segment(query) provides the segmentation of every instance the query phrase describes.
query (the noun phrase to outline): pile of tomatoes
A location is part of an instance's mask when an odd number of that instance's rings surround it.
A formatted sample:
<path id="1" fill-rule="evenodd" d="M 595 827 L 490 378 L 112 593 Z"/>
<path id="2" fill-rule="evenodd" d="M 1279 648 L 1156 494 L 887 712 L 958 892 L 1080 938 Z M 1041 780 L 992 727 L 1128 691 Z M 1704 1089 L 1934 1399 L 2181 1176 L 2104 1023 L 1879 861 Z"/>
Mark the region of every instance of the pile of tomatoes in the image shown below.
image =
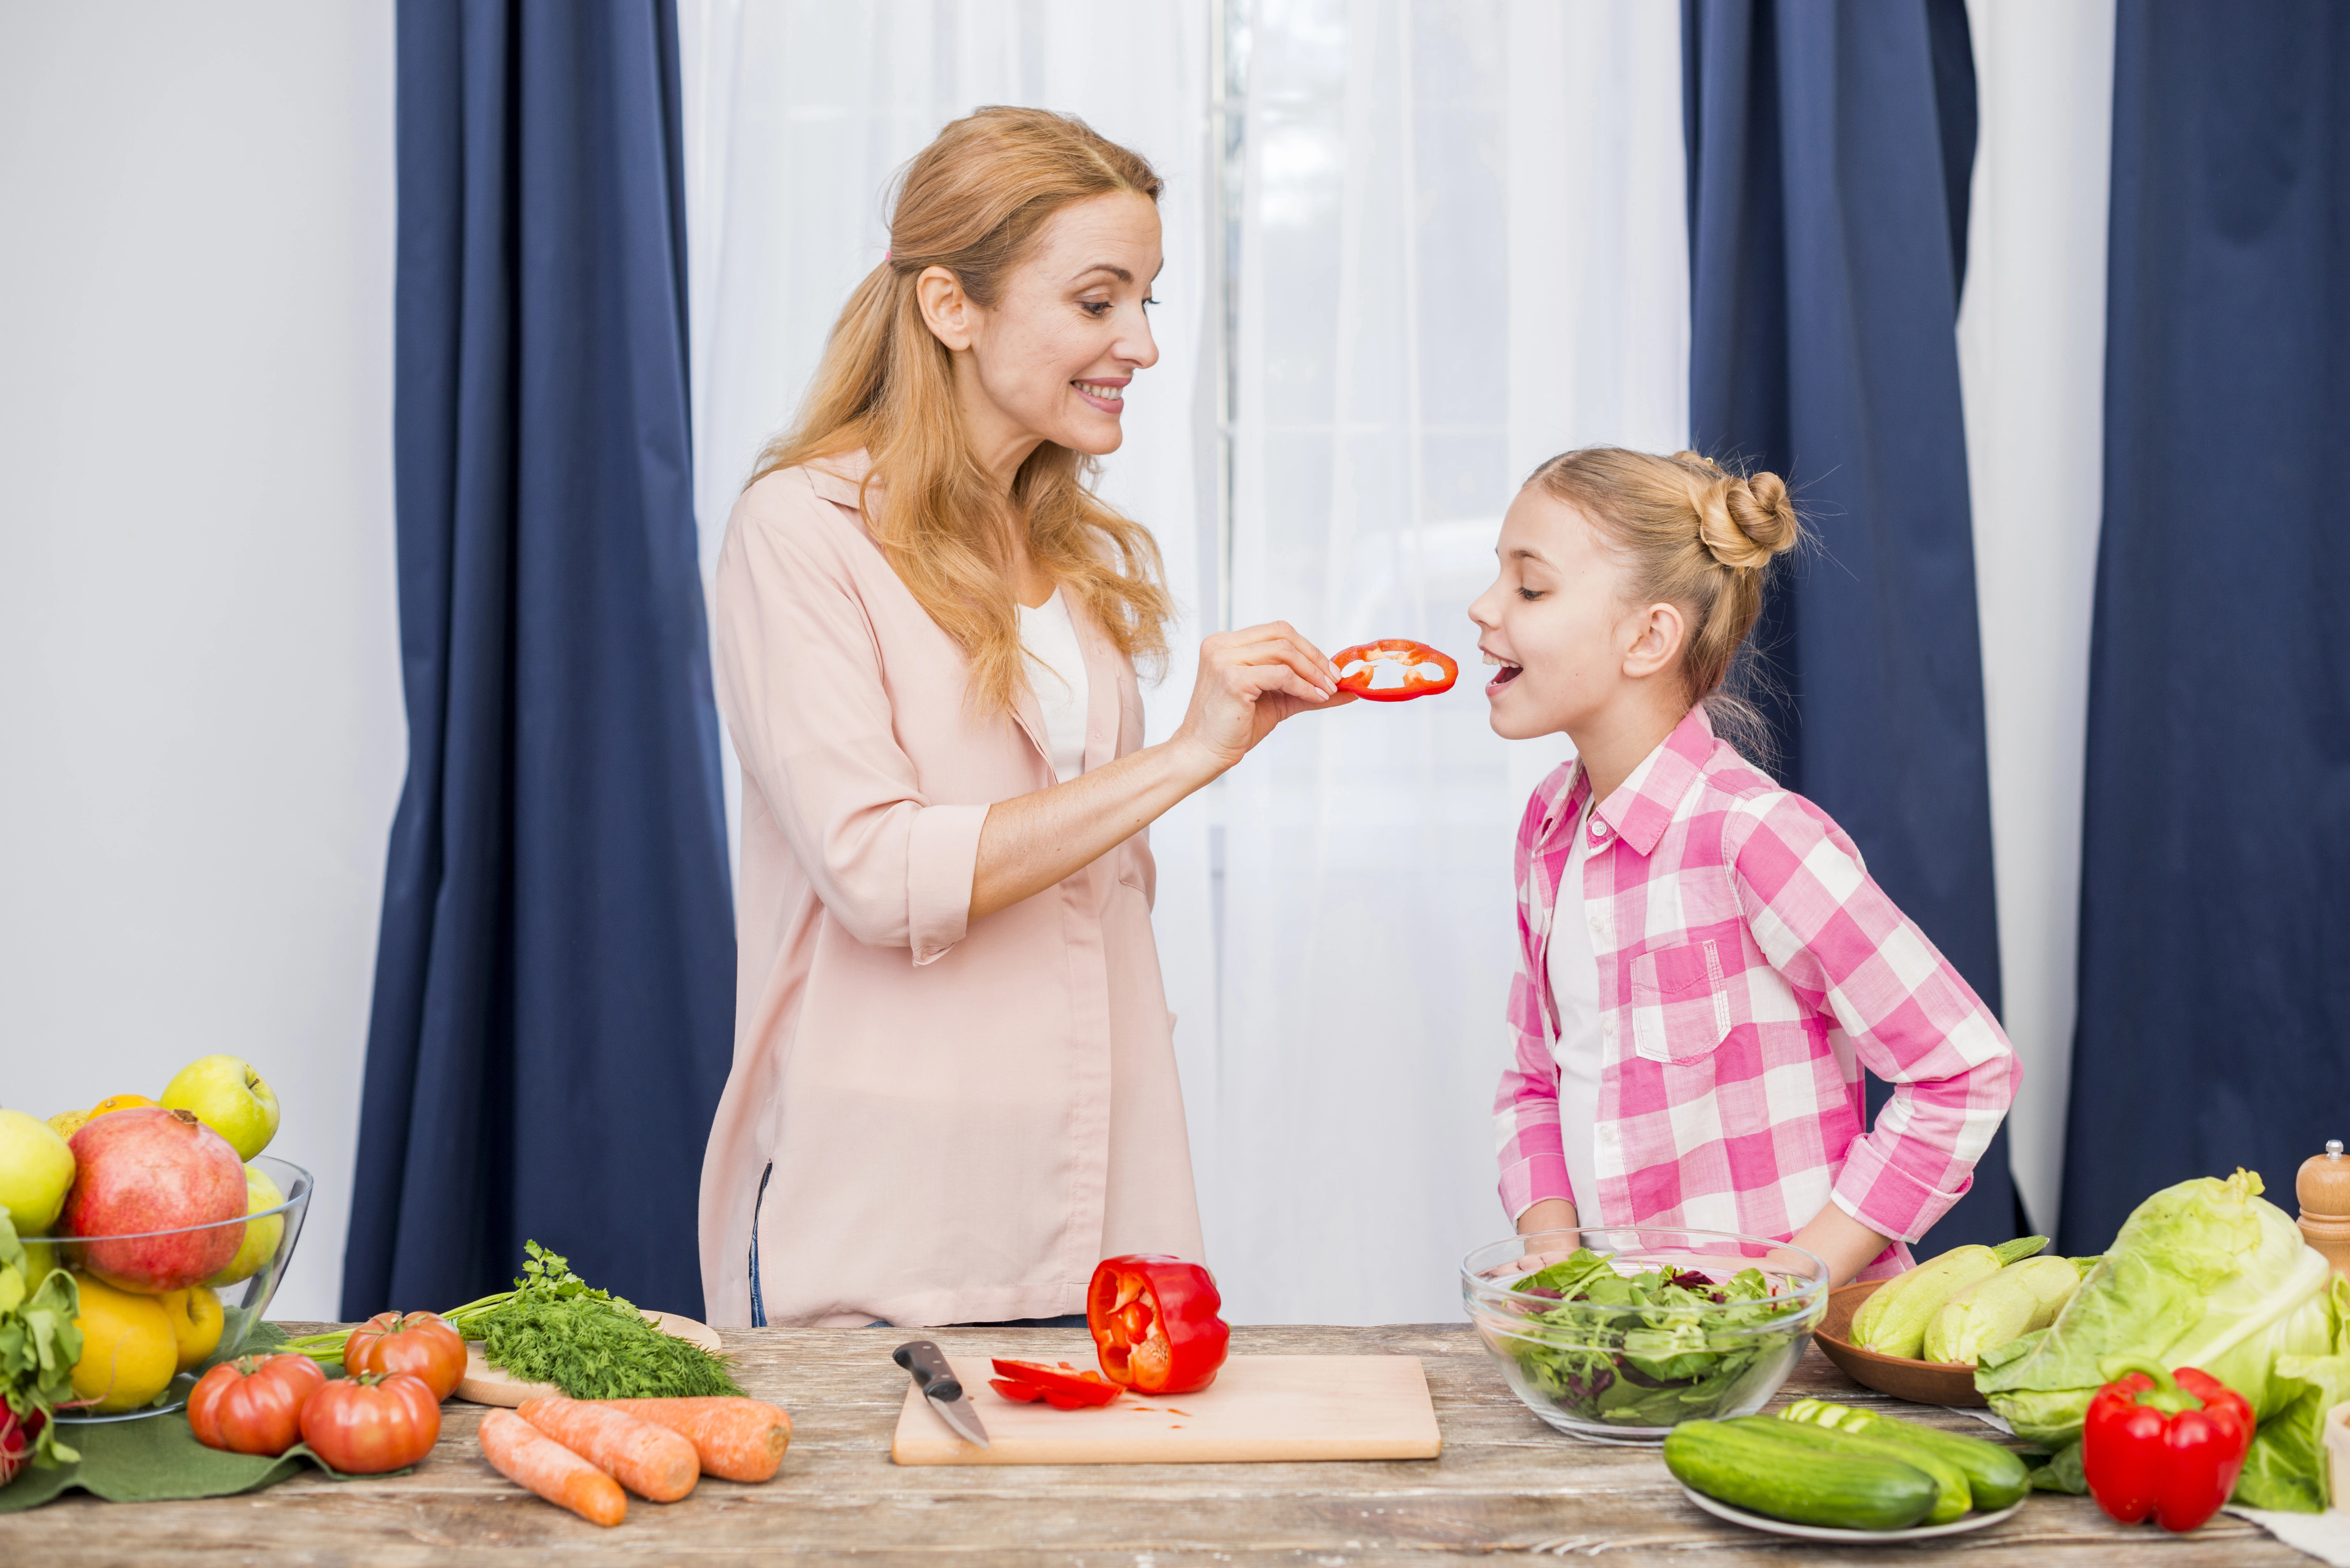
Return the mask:
<path id="1" fill-rule="evenodd" d="M 384 1313 L 351 1332 L 343 1345 L 344 1378 L 328 1380 L 312 1357 L 298 1354 L 247 1356 L 215 1366 L 198 1382 L 188 1401 L 187 1417 L 196 1438 L 210 1448 L 253 1455 L 280 1456 L 300 1441 L 328 1468 L 347 1474 L 378 1474 L 404 1469 L 420 1461 L 434 1447 L 440 1429 L 440 1402 L 454 1391 L 467 1366 L 464 1340 L 434 1313 Z"/>

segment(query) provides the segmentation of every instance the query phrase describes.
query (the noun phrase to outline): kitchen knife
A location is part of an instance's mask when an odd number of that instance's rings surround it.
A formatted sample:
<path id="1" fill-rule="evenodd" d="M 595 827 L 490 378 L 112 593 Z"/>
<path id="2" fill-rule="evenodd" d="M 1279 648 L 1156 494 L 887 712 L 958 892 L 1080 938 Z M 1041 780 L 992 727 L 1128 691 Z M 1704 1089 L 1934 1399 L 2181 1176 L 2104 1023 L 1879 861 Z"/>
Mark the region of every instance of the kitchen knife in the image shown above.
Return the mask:
<path id="1" fill-rule="evenodd" d="M 919 1340 L 902 1345 L 893 1352 L 892 1360 L 909 1371 L 914 1383 L 948 1426 L 961 1437 L 983 1449 L 991 1447 L 985 1429 L 941 1349 L 933 1341 Z"/>

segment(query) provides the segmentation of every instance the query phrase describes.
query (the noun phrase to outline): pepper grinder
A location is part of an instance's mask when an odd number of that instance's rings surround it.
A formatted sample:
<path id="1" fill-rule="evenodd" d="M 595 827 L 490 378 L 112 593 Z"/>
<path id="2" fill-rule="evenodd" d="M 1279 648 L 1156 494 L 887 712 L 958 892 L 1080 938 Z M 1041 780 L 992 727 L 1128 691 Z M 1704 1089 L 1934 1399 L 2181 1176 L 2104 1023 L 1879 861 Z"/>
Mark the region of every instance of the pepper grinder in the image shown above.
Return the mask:
<path id="1" fill-rule="evenodd" d="M 2308 1244 L 2326 1257 L 2337 1275 L 2350 1276 L 2350 1158 L 2345 1158 L 2343 1140 L 2330 1139 L 2323 1155 L 2311 1158 L 2301 1166 L 2296 1180 L 2296 1193 L 2300 1212 L 2298 1224 Z"/>

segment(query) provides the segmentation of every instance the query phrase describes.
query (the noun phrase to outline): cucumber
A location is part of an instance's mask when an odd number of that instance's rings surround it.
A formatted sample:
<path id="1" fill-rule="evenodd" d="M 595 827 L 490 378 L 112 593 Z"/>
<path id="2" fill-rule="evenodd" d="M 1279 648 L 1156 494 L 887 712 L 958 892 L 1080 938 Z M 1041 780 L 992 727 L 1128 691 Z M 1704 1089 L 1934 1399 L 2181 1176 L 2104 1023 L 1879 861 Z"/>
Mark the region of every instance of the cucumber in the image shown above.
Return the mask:
<path id="1" fill-rule="evenodd" d="M 1799 1523 L 1865 1531 L 1905 1530 L 1929 1517 L 1941 1491 L 1935 1480 L 1916 1465 L 1866 1446 L 1834 1453 L 1804 1444 L 1788 1423 L 1751 1417 L 1733 1422 L 1695 1420 L 1676 1426 L 1662 1447 L 1669 1472 L 1691 1489 L 1741 1509 Z"/>
<path id="2" fill-rule="evenodd" d="M 1891 1459 L 1924 1472 L 1939 1490 L 1924 1522 L 1930 1525 L 1946 1524 L 1966 1514 L 1973 1506 L 1970 1484 L 1966 1472 L 1958 1466 L 1919 1446 L 1909 1445 L 1899 1440 L 1796 1421 L 1755 1416 L 1733 1418 L 1728 1425 L 1752 1423 L 1779 1429 L 1803 1446 L 1838 1457 L 1868 1454 Z"/>
<path id="3" fill-rule="evenodd" d="M 1985 1511 L 2002 1510 L 2022 1498 L 2030 1490 L 2030 1469 L 2017 1455 L 1998 1444 L 1966 1435 L 1944 1431 L 1894 1417 L 1817 1400 L 1798 1400 L 1782 1413 L 1783 1419 L 1910 1443 L 1946 1459 L 1966 1474 L 1974 1508 Z"/>

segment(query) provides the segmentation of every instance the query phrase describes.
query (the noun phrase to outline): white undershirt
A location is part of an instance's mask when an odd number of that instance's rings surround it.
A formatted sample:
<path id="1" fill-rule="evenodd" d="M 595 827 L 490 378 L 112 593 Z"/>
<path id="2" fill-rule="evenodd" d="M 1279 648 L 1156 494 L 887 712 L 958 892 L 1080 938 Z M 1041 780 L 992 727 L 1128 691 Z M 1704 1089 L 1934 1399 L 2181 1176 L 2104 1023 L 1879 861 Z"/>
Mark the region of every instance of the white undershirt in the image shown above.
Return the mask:
<path id="1" fill-rule="evenodd" d="M 1596 964 L 1583 888 L 1590 838 L 1585 828 L 1589 812 L 1588 803 L 1572 828 L 1572 848 L 1562 875 L 1551 923 L 1545 959 L 1548 983 L 1558 1028 L 1550 1050 L 1558 1069 L 1557 1096 L 1563 1152 L 1578 1206 L 1578 1223 L 1592 1224 L 1596 1210 L 1595 1133 L 1604 1057 Z"/>
<path id="2" fill-rule="evenodd" d="M 1081 645 L 1061 591 L 1057 587 L 1043 607 L 1019 606 L 1022 639 L 1029 680 L 1039 706 L 1057 783 L 1066 783 L 1083 772 L 1089 704 L 1089 684 Z"/>

